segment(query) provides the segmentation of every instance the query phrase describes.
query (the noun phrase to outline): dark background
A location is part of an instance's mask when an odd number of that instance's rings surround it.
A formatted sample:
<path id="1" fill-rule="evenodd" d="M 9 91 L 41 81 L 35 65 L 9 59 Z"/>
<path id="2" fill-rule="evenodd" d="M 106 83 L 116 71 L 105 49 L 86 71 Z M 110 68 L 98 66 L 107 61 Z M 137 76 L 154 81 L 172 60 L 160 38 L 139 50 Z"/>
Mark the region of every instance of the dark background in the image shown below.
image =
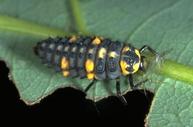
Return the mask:
<path id="1" fill-rule="evenodd" d="M 69 88 L 60 89 L 56 91 L 51 95 L 42 100 L 41 102 L 32 106 L 28 106 L 21 100 L 20 100 L 18 92 L 14 84 L 8 78 L 9 69 L 6 66 L 4 62 L 0 61 L 0 121 L 2 122 L 9 121 L 5 124 L 12 124 L 15 119 L 19 122 L 25 123 L 23 121 L 32 123 L 36 122 L 49 123 L 61 123 L 64 125 L 68 123 L 72 125 L 73 124 L 90 124 L 90 122 L 93 122 L 93 125 L 104 122 L 111 124 L 125 125 L 144 127 L 144 119 L 149 110 L 150 105 L 153 97 L 153 94 L 147 91 L 146 92 L 137 90 L 126 94 L 125 97 L 129 105 L 125 106 L 115 97 L 110 97 L 99 102 L 95 104 L 90 100 L 85 99 L 85 93 Z M 81 122 L 77 121 L 81 119 Z"/>

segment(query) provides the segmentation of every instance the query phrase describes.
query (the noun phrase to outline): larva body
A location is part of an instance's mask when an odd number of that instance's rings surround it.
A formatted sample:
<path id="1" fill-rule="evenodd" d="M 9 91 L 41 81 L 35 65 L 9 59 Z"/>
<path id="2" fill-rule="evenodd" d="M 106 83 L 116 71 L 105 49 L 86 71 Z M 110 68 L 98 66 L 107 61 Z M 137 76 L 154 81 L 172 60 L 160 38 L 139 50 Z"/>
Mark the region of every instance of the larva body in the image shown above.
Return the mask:
<path id="1" fill-rule="evenodd" d="M 75 77 L 86 78 L 86 77 L 90 80 L 96 79 L 97 80 L 104 80 L 109 79 L 107 80 L 115 79 L 119 78 L 121 75 L 125 76 L 136 73 L 140 69 L 141 61 L 141 55 L 139 50 L 129 44 L 118 42 L 120 41 L 113 41 L 109 39 L 105 39 L 98 37 L 86 37 L 78 36 L 80 37 L 72 36 L 73 37 L 55 38 L 49 38 L 38 43 L 35 47 L 35 53 L 42 59 L 43 63 L 47 64 L 48 66 L 52 67 L 57 71 L 61 71 L 64 77 Z"/>
<path id="2" fill-rule="evenodd" d="M 124 104 L 128 104 L 126 100 L 122 95 L 120 88 L 120 83 L 119 78 L 122 76 L 127 76 L 131 89 L 135 89 L 139 86 L 145 83 L 147 79 L 141 81 L 135 84 L 133 83 L 133 79 L 132 75 L 140 70 L 141 71 L 145 71 L 145 64 L 146 66 L 145 57 L 143 53 L 146 49 L 147 50 L 154 55 L 156 55 L 156 60 L 159 56 L 156 51 L 155 51 L 150 47 L 146 45 L 139 49 L 138 49 L 127 43 L 122 43 L 118 41 L 113 41 L 109 39 L 105 39 L 98 37 L 90 37 L 74 36 L 69 37 L 57 38 L 49 38 L 45 40 L 38 42 L 34 49 L 36 55 L 38 55 L 42 59 L 43 63 L 49 65 L 47 66 L 52 67 L 58 72 L 62 72 L 64 77 L 73 77 L 86 78 L 93 81 L 86 87 L 85 91 L 86 93 L 95 82 L 97 80 L 111 80 L 116 79 L 116 87 L 117 95 Z"/>

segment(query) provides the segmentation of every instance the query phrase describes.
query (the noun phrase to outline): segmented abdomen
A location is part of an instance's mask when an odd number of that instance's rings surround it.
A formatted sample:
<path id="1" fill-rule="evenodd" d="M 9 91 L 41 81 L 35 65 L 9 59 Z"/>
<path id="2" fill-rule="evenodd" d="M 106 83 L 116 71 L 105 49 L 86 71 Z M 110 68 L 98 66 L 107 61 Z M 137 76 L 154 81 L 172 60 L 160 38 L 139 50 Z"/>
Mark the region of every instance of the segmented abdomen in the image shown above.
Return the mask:
<path id="1" fill-rule="evenodd" d="M 73 37 L 65 38 L 54 38 L 56 39 L 50 38 L 39 42 L 35 48 L 35 53 L 42 59 L 43 63 L 44 63 L 51 67 L 54 67 L 56 71 L 61 71 L 65 77 L 78 77 L 83 78 L 87 77 L 87 78 L 92 80 L 94 78 L 99 80 L 110 79 L 115 79 L 121 75 L 120 61 L 123 47 L 123 43 L 118 42 L 114 42 L 108 39 L 104 39 L 97 37 L 79 37 L 71 36 Z M 133 48 L 130 45 L 129 48 Z"/>

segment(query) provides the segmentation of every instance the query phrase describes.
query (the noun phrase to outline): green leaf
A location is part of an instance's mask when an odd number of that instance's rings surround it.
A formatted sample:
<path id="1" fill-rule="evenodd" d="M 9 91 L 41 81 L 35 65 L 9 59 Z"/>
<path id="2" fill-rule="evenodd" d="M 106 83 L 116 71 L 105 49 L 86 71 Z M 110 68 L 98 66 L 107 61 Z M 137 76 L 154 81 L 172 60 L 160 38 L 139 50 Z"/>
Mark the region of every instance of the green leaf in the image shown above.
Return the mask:
<path id="1" fill-rule="evenodd" d="M 21 99 L 28 104 L 33 104 L 38 102 L 43 98 L 52 93 L 58 88 L 66 87 L 70 86 L 83 91 L 89 83 L 87 79 L 82 80 L 78 79 L 63 78 L 60 73 L 55 73 L 53 69 L 48 68 L 41 64 L 40 60 L 35 56 L 32 49 L 37 42 L 50 36 L 54 37 L 68 35 L 76 30 L 79 35 L 79 33 L 95 35 L 101 35 L 101 36 L 128 42 L 139 48 L 145 44 L 149 45 L 158 52 L 162 53 L 169 50 L 166 58 L 173 60 L 186 65 L 193 66 L 193 61 L 192 57 L 193 51 L 193 12 L 193 1 L 189 0 L 161 0 L 134 0 L 136 1 L 128 0 L 121 1 L 115 0 L 104 1 L 102 0 L 80 0 L 82 1 L 74 0 L 70 1 L 59 0 L 55 1 L 49 0 L 35 0 L 31 1 L 25 0 L 19 0 L 15 1 L 9 0 L 0 1 L 0 30 L 0 58 L 7 62 L 11 72 L 11 77 L 15 84 L 19 92 Z M 161 71 L 166 77 L 155 75 L 153 68 L 148 71 L 146 75 L 137 75 L 135 80 L 147 77 L 152 79 L 145 84 L 145 88 L 156 93 L 148 116 L 146 125 L 154 127 L 177 126 L 192 126 L 192 94 L 193 94 L 191 82 L 187 83 L 185 82 L 175 81 L 172 79 L 181 80 L 180 77 L 173 76 L 174 72 L 184 75 L 180 70 L 178 66 L 174 63 L 177 71 L 165 71 L 172 63 L 168 63 L 160 67 Z M 99 82 L 88 91 L 87 96 L 95 101 L 104 97 L 115 94 L 115 82 L 111 81 Z M 121 82 L 122 93 L 129 91 L 129 87 L 124 78 Z M 188 81 L 186 77 L 182 81 Z M 188 69 L 182 69 L 183 72 Z"/>
<path id="2" fill-rule="evenodd" d="M 148 120 L 146 124 L 151 126 L 154 127 L 173 127 L 192 126 L 193 124 L 193 115 L 192 117 L 193 112 L 192 107 L 193 109 L 193 104 L 192 100 L 193 94 L 193 87 L 182 83 L 177 81 L 173 81 L 170 79 L 165 79 L 165 83 L 160 87 L 156 93 L 156 94 L 152 103 L 152 106 L 150 110 L 150 114 L 148 115 L 147 120 Z"/>

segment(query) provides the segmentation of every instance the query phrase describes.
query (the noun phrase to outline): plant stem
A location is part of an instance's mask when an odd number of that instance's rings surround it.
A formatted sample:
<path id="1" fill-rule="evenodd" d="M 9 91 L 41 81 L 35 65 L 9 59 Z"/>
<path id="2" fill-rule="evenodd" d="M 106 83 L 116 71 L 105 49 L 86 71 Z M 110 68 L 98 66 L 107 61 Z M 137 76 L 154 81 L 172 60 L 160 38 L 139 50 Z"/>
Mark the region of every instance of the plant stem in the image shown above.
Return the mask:
<path id="1" fill-rule="evenodd" d="M 80 32 L 84 34 L 87 34 L 86 26 L 82 16 L 81 13 L 80 5 L 79 4 L 78 0 L 70 0 L 70 5 L 72 12 L 72 16 L 74 19 L 75 24 L 77 29 L 77 32 Z"/>
<path id="2" fill-rule="evenodd" d="M 32 34 L 38 36 L 52 37 L 59 36 L 63 36 L 67 34 L 64 31 L 53 28 L 50 28 L 46 26 L 39 25 L 35 23 L 30 22 L 15 18 L 4 15 L 0 15 L 0 29 L 8 30 L 13 31 L 25 33 Z"/>
<path id="3" fill-rule="evenodd" d="M 186 82 L 193 85 L 193 67 L 189 66 L 174 62 L 174 61 L 169 60 L 165 60 L 160 68 L 158 69 L 158 73 L 165 75 L 165 76 L 173 78 L 177 80 Z"/>

